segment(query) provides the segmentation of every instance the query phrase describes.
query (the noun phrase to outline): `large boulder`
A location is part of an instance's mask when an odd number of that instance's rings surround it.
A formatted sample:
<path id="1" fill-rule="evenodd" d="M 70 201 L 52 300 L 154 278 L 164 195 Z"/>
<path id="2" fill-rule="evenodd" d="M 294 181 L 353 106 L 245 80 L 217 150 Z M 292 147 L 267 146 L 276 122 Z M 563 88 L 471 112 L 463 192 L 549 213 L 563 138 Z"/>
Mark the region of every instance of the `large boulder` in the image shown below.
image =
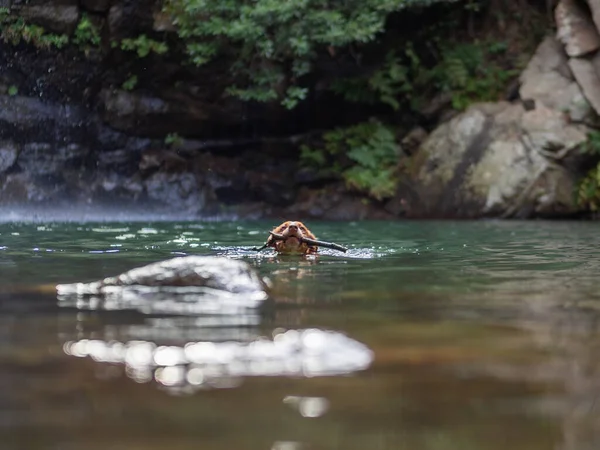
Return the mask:
<path id="1" fill-rule="evenodd" d="M 557 38 L 564 44 L 566 53 L 572 57 L 577 57 L 594 52 L 600 48 L 600 37 L 592 19 L 589 14 L 581 5 L 577 0 L 561 0 L 555 10 L 555 15 L 557 26 Z"/>
<path id="2" fill-rule="evenodd" d="M 569 65 L 568 59 L 560 43 L 553 36 L 547 36 L 538 47 L 534 55 L 520 76 L 521 85 L 519 92 L 521 99 L 537 103 L 541 103 L 546 107 L 567 113 L 571 121 L 578 122 L 589 122 L 593 120 L 594 112 L 592 108 L 572 74 Z"/>
<path id="3" fill-rule="evenodd" d="M 584 95 L 596 113 L 600 113 L 600 36 L 599 32 L 600 20 L 600 0 L 588 0 L 586 5 L 575 0 L 560 0 L 555 10 L 555 15 L 557 26 L 557 38 L 563 46 L 562 50 L 568 57 L 568 63 L 569 69 Z"/>
<path id="4" fill-rule="evenodd" d="M 415 156 L 411 172 L 410 191 L 405 194 L 408 215 L 422 217 L 479 217 L 483 215 L 495 217 L 519 217 L 565 215 L 578 211 L 573 196 L 575 176 L 560 164 L 563 157 L 587 139 L 587 127 L 570 123 L 562 112 L 551 109 L 542 104 L 531 110 L 526 110 L 520 103 L 476 104 L 452 120 L 440 126 L 428 137 Z"/>

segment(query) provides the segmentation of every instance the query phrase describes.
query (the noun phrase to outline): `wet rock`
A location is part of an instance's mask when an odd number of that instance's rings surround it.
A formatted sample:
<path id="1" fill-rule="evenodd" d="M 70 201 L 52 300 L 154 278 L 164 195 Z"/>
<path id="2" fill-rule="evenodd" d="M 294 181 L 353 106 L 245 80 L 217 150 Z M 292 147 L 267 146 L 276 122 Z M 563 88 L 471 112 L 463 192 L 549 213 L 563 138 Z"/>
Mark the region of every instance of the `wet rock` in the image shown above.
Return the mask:
<path id="1" fill-rule="evenodd" d="M 567 55 L 574 57 L 578 57 L 595 51 L 600 48 L 600 36 L 591 18 L 576 0 L 560 0 L 555 10 L 555 15 L 557 26 L 557 38 L 564 44 Z"/>
<path id="2" fill-rule="evenodd" d="M 0 197 L 4 204 L 42 203 L 51 201 L 61 197 L 64 192 L 64 184 L 56 183 L 51 180 L 46 180 L 35 177 L 27 173 L 16 173 L 7 175 L 4 179 L 0 179 Z"/>
<path id="3" fill-rule="evenodd" d="M 175 32 L 177 29 L 171 18 L 169 14 L 166 13 L 161 10 L 156 10 L 153 16 L 154 20 L 153 29 L 156 31 L 160 31 Z"/>
<path id="4" fill-rule="evenodd" d="M 539 45 L 534 55 L 520 76 L 521 86 L 519 92 L 521 99 L 526 102 L 533 100 L 535 108 L 535 103 L 541 103 L 549 108 L 567 113 L 572 121 L 579 122 L 593 122 L 594 111 L 584 95 L 580 87 L 573 77 L 569 64 L 561 45 L 554 37 L 549 36 Z"/>
<path id="5" fill-rule="evenodd" d="M 19 148 L 14 142 L 10 141 L 0 141 L 0 174 L 6 171 L 12 167 L 16 160 L 19 152 Z"/>
<path id="6" fill-rule="evenodd" d="M 113 171 L 100 175 L 96 183 L 95 191 L 100 190 L 104 193 L 110 193 L 114 196 L 118 196 L 136 200 L 144 194 L 144 185 L 139 174 L 132 176 L 125 176 L 116 172 Z"/>
<path id="7" fill-rule="evenodd" d="M 590 9 L 592 14 L 592 19 L 595 25 L 597 30 L 600 30 L 600 0 L 587 0 L 586 2 Z"/>
<path id="8" fill-rule="evenodd" d="M 139 162 L 139 168 L 141 172 L 146 172 L 161 168 L 168 172 L 175 171 L 180 172 L 185 171 L 188 165 L 188 160 L 178 155 L 176 152 L 163 149 L 148 149 L 142 153 Z"/>
<path id="9" fill-rule="evenodd" d="M 137 171 L 140 158 L 140 153 L 129 149 L 117 149 L 117 150 L 101 152 L 97 155 L 96 160 L 98 169 L 105 171 L 114 171 L 124 176 L 131 175 Z"/>
<path id="10" fill-rule="evenodd" d="M 149 136 L 158 136 L 162 137 L 171 132 L 177 132 L 184 134 L 198 131 L 199 124 L 205 122 L 210 118 L 208 112 L 196 103 L 168 101 L 162 98 L 149 96 L 118 90 L 103 90 L 101 96 L 103 107 L 103 117 L 106 123 L 119 130 L 132 132 Z"/>
<path id="11" fill-rule="evenodd" d="M 326 220 L 387 219 L 393 218 L 392 214 L 370 202 L 365 202 L 362 197 L 349 194 L 343 184 L 336 184 L 321 189 L 301 188 L 296 203 L 285 209 L 285 213 L 290 216 L 309 217 Z"/>
<path id="12" fill-rule="evenodd" d="M 22 171 L 35 175 L 45 175 L 58 173 L 67 168 L 82 164 L 89 151 L 90 150 L 77 144 L 71 144 L 64 147 L 57 148 L 53 145 L 48 143 L 30 143 L 24 145 L 17 159 L 18 164 Z"/>
<path id="13" fill-rule="evenodd" d="M 111 6 L 109 10 L 108 17 L 107 21 L 109 30 L 111 36 L 114 37 L 118 36 L 119 31 L 121 27 L 123 20 L 123 8 L 121 4 L 116 4 Z"/>
<path id="14" fill-rule="evenodd" d="M 79 9 L 77 0 L 60 0 L 46 1 L 31 1 L 22 6 L 18 7 L 19 14 L 27 20 L 40 25 L 52 32 L 56 33 L 69 34 L 73 32 L 76 27 L 79 20 Z"/>
<path id="15" fill-rule="evenodd" d="M 110 34 L 112 39 L 127 37 L 133 37 L 152 29 L 154 21 L 153 14 L 155 10 L 160 10 L 161 3 L 157 0 L 128 0 L 127 2 L 119 1 L 113 1 L 108 12 L 108 25 Z"/>
<path id="16" fill-rule="evenodd" d="M 120 151 L 118 150 L 128 151 L 136 155 L 141 151 L 151 146 L 156 146 L 164 144 L 163 140 L 156 142 L 150 139 L 133 136 L 127 134 L 116 130 L 107 126 L 98 126 L 94 137 L 100 147 L 104 149 L 107 152 Z M 139 155 L 135 157 L 139 158 Z"/>
<path id="17" fill-rule="evenodd" d="M 410 182 L 411 190 L 402 194 L 406 198 L 407 214 L 412 216 L 447 217 L 478 217 L 482 214 L 495 217 L 529 217 L 539 215 L 565 215 L 578 211 L 572 195 L 576 178 L 560 164 L 562 157 L 587 139 L 587 128 L 581 125 L 570 124 L 561 112 L 540 105 L 528 112 L 520 104 L 476 104 L 449 122 L 442 125 L 432 132 L 414 158 L 413 176 Z"/>
<path id="18" fill-rule="evenodd" d="M 267 285 L 246 262 L 227 258 L 204 256 L 187 256 L 159 262 L 131 270 L 120 275 L 95 282 L 57 285 L 57 292 L 62 302 L 71 302 L 82 296 L 93 296 L 90 305 L 94 305 L 98 297 L 107 300 L 102 306 L 106 309 L 121 309 L 133 307 L 149 310 L 175 313 L 200 314 L 210 313 L 219 314 L 235 313 L 248 308 L 257 308 L 268 298 Z"/>
<path id="19" fill-rule="evenodd" d="M 0 97 L 0 120 L 18 125 L 26 126 L 36 122 L 40 122 L 53 121 L 61 118 L 60 107 L 52 104 L 45 103 L 37 99 L 23 96 L 11 96 L 5 95 Z"/>
<path id="20" fill-rule="evenodd" d="M 8 136 L 16 142 L 22 144 L 34 142 L 56 142 L 63 146 L 67 143 L 87 140 L 86 139 L 94 128 L 89 112 L 82 107 L 69 104 L 61 104 L 50 102 L 45 102 L 36 98 L 21 96 L 0 96 L 0 135 Z"/>
<path id="21" fill-rule="evenodd" d="M 405 154 L 410 155 L 414 153 L 426 139 L 428 134 L 426 130 L 420 127 L 416 127 L 412 129 L 403 137 L 401 142 L 402 150 Z"/>
<path id="22" fill-rule="evenodd" d="M 149 199 L 158 201 L 165 205 L 174 207 L 184 209 L 191 213 L 197 213 L 202 211 L 205 207 L 207 202 L 206 193 L 195 175 L 191 173 L 173 173 L 157 172 L 144 181 L 144 185 Z"/>
<path id="23" fill-rule="evenodd" d="M 600 59 L 600 55 L 595 55 L 593 60 L 581 58 L 571 58 L 569 61 L 569 65 L 575 77 L 585 96 L 597 113 L 600 114 L 600 78 L 594 60 L 598 59 Z"/>
<path id="24" fill-rule="evenodd" d="M 96 12 L 107 12 L 109 9 L 111 0 L 82 0 L 82 6 L 88 10 Z"/>

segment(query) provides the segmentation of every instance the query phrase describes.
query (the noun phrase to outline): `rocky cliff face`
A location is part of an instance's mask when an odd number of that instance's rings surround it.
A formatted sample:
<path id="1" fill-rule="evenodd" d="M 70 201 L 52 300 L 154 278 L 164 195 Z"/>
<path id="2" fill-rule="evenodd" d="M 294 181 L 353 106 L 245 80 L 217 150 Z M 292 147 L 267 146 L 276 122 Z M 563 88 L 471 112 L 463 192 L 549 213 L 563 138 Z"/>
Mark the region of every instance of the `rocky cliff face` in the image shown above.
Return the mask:
<path id="1" fill-rule="evenodd" d="M 366 206 L 338 186 L 329 186 L 326 203 L 336 202 L 331 208 L 304 202 L 302 183 L 296 179 L 297 148 L 289 136 L 308 127 L 280 109 L 247 105 L 223 95 L 225 72 L 213 67 L 209 70 L 193 69 L 184 63 L 172 25 L 161 12 L 159 0 L 0 0 L 0 7 L 9 8 L 13 16 L 25 19 L 25 23 L 43 26 L 45 39 L 38 45 L 26 35 L 32 30 L 3 22 L 5 41 L 0 43 L 0 205 L 132 205 L 143 205 L 150 211 L 177 211 L 179 216 L 236 215 L 255 217 L 267 215 L 285 215 L 291 204 L 297 214 L 338 217 L 386 216 L 373 207 Z M 151 50 L 141 56 L 135 52 L 153 39 L 168 43 L 174 50 L 160 56 Z M 122 39 L 146 38 L 132 51 L 123 50 Z M 71 43 L 58 49 L 52 45 L 69 35 Z M 186 137 L 182 142 L 164 143 L 167 135 Z M 89 22 L 98 35 L 81 26 L 83 20 Z M 327 122 L 325 111 L 322 119 L 317 112 L 312 120 Z M 98 39 L 93 46 L 87 44 L 90 39 Z"/>
<path id="2" fill-rule="evenodd" d="M 437 128 L 424 142 L 414 159 L 409 181 L 410 189 L 405 188 L 400 194 L 405 200 L 407 214 L 419 217 L 558 217 L 576 214 L 581 210 L 574 200 L 577 182 L 587 161 L 580 151 L 590 133 L 599 128 L 600 99 L 600 1 L 561 0 L 554 11 L 557 31 L 555 36 L 549 36 L 542 42 L 520 78 L 519 99 L 511 104 L 475 105 L 464 113 Z"/>
<path id="3" fill-rule="evenodd" d="M 596 120 L 600 95 L 593 70 L 600 41 L 591 15 L 596 6 L 584 11 L 572 2 L 563 0 L 557 9 L 558 39 L 546 39 L 521 78 L 520 100 L 492 105 L 477 105 L 431 132 L 413 131 L 402 141 L 407 145 L 416 136 L 416 149 L 406 183 L 395 198 L 385 203 L 366 203 L 336 181 L 307 182 L 297 170 L 298 133 L 331 126 L 338 118 L 326 108 L 308 106 L 312 110 L 289 113 L 273 107 L 248 105 L 223 95 L 227 73 L 214 66 L 209 69 L 194 69 L 182 63 L 181 51 L 171 23 L 161 12 L 159 0 L 0 0 L 0 6 L 44 29 L 44 39 L 21 23 L 3 22 L 4 42 L 0 42 L 0 205 L 142 205 L 150 211 L 171 210 L 188 216 L 229 214 L 247 217 L 286 216 L 340 219 L 409 217 L 519 217 L 567 215 L 577 211 L 571 195 L 578 163 L 571 158 Z M 152 51 L 148 43 L 153 39 L 165 42 L 174 50 L 166 54 Z M 124 39 L 132 39 L 144 37 L 131 52 L 121 44 Z M 183 141 L 164 142 L 166 135 L 186 137 Z M 62 35 L 71 37 L 69 45 L 63 46 Z M 91 23 L 97 35 L 81 24 Z"/>
<path id="4" fill-rule="evenodd" d="M 583 159 L 579 151 L 596 119 L 596 113 L 569 69 L 568 60 L 560 43 L 553 37 L 546 37 L 521 76 L 520 99 L 512 103 L 478 104 L 440 126 L 429 135 L 414 158 L 410 180 L 410 190 L 406 190 L 408 213 L 415 216 L 472 218 L 477 217 L 556 217 L 573 215 L 579 211 L 574 195 L 578 175 Z"/>

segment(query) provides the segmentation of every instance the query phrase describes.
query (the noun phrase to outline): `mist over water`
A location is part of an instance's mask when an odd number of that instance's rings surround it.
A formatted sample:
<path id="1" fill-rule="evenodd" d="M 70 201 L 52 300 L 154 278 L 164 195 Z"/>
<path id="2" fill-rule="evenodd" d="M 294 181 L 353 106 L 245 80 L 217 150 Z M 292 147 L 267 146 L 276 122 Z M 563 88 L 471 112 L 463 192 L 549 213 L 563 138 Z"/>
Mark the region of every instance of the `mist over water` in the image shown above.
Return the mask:
<path id="1" fill-rule="evenodd" d="M 6 206 L 0 207 L 0 223 L 24 222 L 22 223 L 67 222 L 83 223 L 88 222 L 135 222 L 152 221 L 156 222 L 179 221 L 198 221 L 209 222 L 214 221 L 237 220 L 236 215 L 227 213 L 200 217 L 194 214 L 180 213 L 172 210 L 151 208 L 136 204 L 132 204 L 125 207 L 121 205 L 112 206 L 108 205 L 70 205 L 66 204 L 59 207 L 27 206 Z"/>

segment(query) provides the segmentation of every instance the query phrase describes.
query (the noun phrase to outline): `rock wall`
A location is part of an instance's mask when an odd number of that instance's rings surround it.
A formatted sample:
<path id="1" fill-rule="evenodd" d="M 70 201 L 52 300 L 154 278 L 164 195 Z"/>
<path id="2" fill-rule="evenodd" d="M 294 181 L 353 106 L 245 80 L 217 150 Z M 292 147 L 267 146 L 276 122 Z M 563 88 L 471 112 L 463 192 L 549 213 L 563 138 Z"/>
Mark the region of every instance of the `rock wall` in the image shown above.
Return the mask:
<path id="1" fill-rule="evenodd" d="M 297 177 L 295 133 L 309 129 L 310 125 L 279 108 L 244 104 L 223 94 L 226 81 L 223 68 L 195 69 L 184 63 L 183 50 L 168 19 L 161 13 L 160 0 L 0 0 L 0 6 L 52 33 L 71 35 L 71 43 L 64 48 L 39 50 L 32 44 L 0 42 L 0 205 L 59 206 L 142 206 L 151 211 L 177 211 L 179 216 L 220 215 L 254 217 L 294 214 L 333 218 L 390 217 L 384 211 L 373 206 L 364 206 L 360 198 L 347 193 L 339 184 L 333 183 L 324 190 L 328 193 L 308 203 L 312 195 Z M 167 42 L 170 48 L 168 54 L 139 57 L 120 48 L 120 40 L 142 35 Z M 100 32 L 101 43 L 95 47 L 75 43 L 73 38 L 82 18 L 87 18 Z M 318 108 L 311 120 L 326 127 L 331 114 Z M 185 137 L 182 143 L 167 144 L 164 137 L 170 134 Z M 123 87 L 134 75 L 138 83 L 133 90 Z"/>

